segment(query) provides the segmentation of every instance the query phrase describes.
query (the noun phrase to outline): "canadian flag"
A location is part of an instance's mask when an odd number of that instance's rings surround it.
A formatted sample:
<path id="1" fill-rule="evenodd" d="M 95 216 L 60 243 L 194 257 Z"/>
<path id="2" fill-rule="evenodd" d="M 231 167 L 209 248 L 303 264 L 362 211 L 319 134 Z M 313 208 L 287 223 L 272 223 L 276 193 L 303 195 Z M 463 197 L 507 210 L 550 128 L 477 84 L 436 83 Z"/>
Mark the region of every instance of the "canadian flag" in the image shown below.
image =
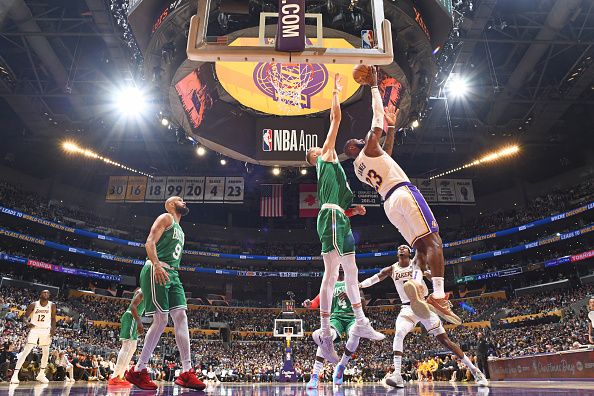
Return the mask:
<path id="1" fill-rule="evenodd" d="M 317 193 L 317 184 L 299 184 L 299 217 L 316 217 L 320 209 Z"/>

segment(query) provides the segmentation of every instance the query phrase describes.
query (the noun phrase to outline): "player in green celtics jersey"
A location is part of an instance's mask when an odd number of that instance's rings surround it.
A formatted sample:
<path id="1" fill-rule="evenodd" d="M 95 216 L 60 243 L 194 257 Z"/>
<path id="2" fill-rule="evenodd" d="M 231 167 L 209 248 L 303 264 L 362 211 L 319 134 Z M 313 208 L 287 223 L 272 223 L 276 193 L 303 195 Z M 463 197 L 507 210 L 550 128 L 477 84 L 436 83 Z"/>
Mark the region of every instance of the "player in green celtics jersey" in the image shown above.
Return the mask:
<path id="1" fill-rule="evenodd" d="M 120 322 L 120 338 L 122 345 L 118 354 L 114 372 L 108 382 L 109 385 L 122 385 L 129 384 L 123 377 L 137 348 L 138 335 L 144 333 L 143 325 L 141 321 L 141 317 L 144 313 L 145 309 L 145 305 L 140 287 L 135 292 L 128 308 L 121 317 Z"/>
<path id="2" fill-rule="evenodd" d="M 346 366 L 355 352 L 359 344 L 360 337 L 349 331 L 355 324 L 355 315 L 353 311 L 351 303 L 346 294 L 346 285 L 344 281 L 344 275 L 343 271 L 339 271 L 339 277 L 334 287 L 330 320 L 331 331 L 334 342 L 338 342 L 348 336 L 345 346 L 344 352 L 339 364 L 335 367 L 333 375 L 333 383 L 336 385 L 341 385 L 343 381 L 343 376 Z M 321 353 L 320 347 L 318 347 L 315 361 L 310 380 L 307 385 L 307 389 L 316 389 L 319 384 L 319 373 L 321 372 L 325 360 Z M 310 309 L 315 309 L 319 308 L 320 294 L 312 300 L 304 300 L 303 306 Z"/>
<path id="3" fill-rule="evenodd" d="M 187 308 L 185 294 L 178 272 L 180 266 L 185 237 L 184 233 L 179 223 L 182 216 L 186 215 L 190 212 L 184 201 L 179 197 L 174 196 L 167 199 L 165 203 L 166 213 L 161 214 L 152 225 L 145 247 L 148 257 L 140 275 L 140 286 L 144 295 L 146 316 L 153 316 L 153 321 L 144 339 L 144 345 L 137 366 L 129 370 L 126 374 L 126 380 L 142 389 L 151 390 L 156 390 L 157 386 L 149 377 L 146 366 L 168 322 L 169 314 L 173 320 L 176 343 L 179 351 L 182 365 L 182 372 L 175 382 L 179 386 L 202 390 L 206 386 L 196 376 L 191 364 L 190 345 L 188 322 L 186 312 Z"/>
<path id="4" fill-rule="evenodd" d="M 313 334 L 314 340 L 321 350 L 322 356 L 331 363 L 337 363 L 339 359 L 333 346 L 330 322 L 330 313 L 333 290 L 341 264 L 345 275 L 346 294 L 351 302 L 355 318 L 353 333 L 361 337 L 376 340 L 381 340 L 386 337 L 372 328 L 363 311 L 358 286 L 358 270 L 355 260 L 355 244 L 350 225 L 349 216 L 365 214 L 365 208 L 360 206 L 350 209 L 353 197 L 344 170 L 339 162 L 335 147 L 341 116 L 340 101 L 339 96 L 342 90 L 342 78 L 338 73 L 335 77 L 332 105 L 330 116 L 330 127 L 323 147 L 313 147 L 307 151 L 306 160 L 311 166 L 316 165 L 318 197 L 321 207 L 317 220 L 317 230 L 322 246 L 322 253 L 325 270 L 320 289 L 320 307 L 321 331 Z"/>

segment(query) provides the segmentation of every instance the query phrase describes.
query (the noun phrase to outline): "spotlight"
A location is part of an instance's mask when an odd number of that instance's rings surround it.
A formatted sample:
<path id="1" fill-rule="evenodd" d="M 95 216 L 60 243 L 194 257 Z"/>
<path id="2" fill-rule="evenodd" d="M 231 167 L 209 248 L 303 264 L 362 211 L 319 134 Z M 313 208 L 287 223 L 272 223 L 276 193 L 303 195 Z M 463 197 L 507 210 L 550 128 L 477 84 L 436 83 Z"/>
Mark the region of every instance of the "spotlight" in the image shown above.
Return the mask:
<path id="1" fill-rule="evenodd" d="M 201 146 L 199 146 L 196 150 L 197 155 L 200 156 L 204 156 L 206 152 L 205 148 Z"/>
<path id="2" fill-rule="evenodd" d="M 62 145 L 63 149 L 68 152 L 75 152 L 80 150 L 80 149 L 77 144 L 73 143 L 74 142 L 65 141 Z"/>
<path id="3" fill-rule="evenodd" d="M 301 175 L 307 175 L 308 171 L 307 173 L 307 169 L 303 168 L 300 170 Z"/>
<path id="4" fill-rule="evenodd" d="M 273 175 L 277 176 L 280 175 L 281 171 L 280 172 L 280 168 L 276 167 L 272 170 Z"/>
<path id="5" fill-rule="evenodd" d="M 461 77 L 457 76 L 453 76 L 453 77 L 449 79 L 448 83 L 446 85 L 448 92 L 451 93 L 453 97 L 463 97 L 468 93 L 469 87 L 467 80 Z"/>
<path id="6" fill-rule="evenodd" d="M 226 166 L 227 162 L 224 158 L 220 160 L 220 164 L 224 166 L 225 164 Z"/>
<path id="7" fill-rule="evenodd" d="M 161 125 L 165 127 L 168 127 L 170 123 L 169 124 L 169 120 L 165 117 L 162 117 L 161 121 Z"/>
<path id="8" fill-rule="evenodd" d="M 411 125 L 413 129 L 414 128 L 418 128 L 420 124 L 418 120 L 414 120 Z"/>
<path id="9" fill-rule="evenodd" d="M 135 86 L 128 86 L 117 93 L 116 102 L 118 109 L 123 115 L 128 116 L 136 116 L 143 112 L 146 107 L 146 103 L 144 97 L 144 93 L 140 89 Z"/>

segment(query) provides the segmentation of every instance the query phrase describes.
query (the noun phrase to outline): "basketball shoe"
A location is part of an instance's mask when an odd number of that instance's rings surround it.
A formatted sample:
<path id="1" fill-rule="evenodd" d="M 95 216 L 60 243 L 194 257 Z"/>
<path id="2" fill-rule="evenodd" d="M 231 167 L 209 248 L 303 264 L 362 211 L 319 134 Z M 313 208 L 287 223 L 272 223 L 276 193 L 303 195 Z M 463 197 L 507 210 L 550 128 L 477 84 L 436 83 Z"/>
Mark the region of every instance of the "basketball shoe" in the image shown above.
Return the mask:
<path id="1" fill-rule="evenodd" d="M 194 370 L 195 369 L 190 370 L 185 372 L 179 375 L 177 379 L 175 380 L 175 384 L 180 386 L 197 390 L 202 390 L 206 388 L 206 385 L 202 381 L 198 379 Z"/>
<path id="2" fill-rule="evenodd" d="M 398 388 L 404 388 L 404 382 L 403 378 L 400 374 L 396 374 L 394 373 L 386 379 L 386 384 L 393 387 Z"/>
<path id="3" fill-rule="evenodd" d="M 42 369 L 36 377 L 36 379 L 37 381 L 42 383 L 45 384 L 49 383 L 49 381 L 45 374 L 45 368 L 43 371 Z"/>
<path id="4" fill-rule="evenodd" d="M 337 363 L 340 359 L 334 348 L 333 343 L 333 338 L 331 334 L 324 336 L 321 329 L 318 329 L 313 332 L 312 337 L 314 341 L 321 349 L 322 357 L 329 362 L 333 364 Z"/>
<path id="5" fill-rule="evenodd" d="M 127 381 L 141 389 L 146 390 L 157 390 L 158 386 L 150 379 L 147 369 L 145 367 L 142 371 L 138 372 L 135 371 L 135 367 L 133 366 L 126 372 L 125 377 Z"/>
<path id="6" fill-rule="evenodd" d="M 334 385 L 342 385 L 343 381 L 343 376 L 345 368 L 345 366 L 341 364 L 338 364 L 335 368 L 333 374 L 333 381 Z"/>
<path id="7" fill-rule="evenodd" d="M 360 337 L 375 341 L 380 341 L 385 339 L 385 335 L 373 329 L 370 323 L 368 318 L 365 319 L 363 323 L 357 323 L 351 328 L 350 333 Z"/>
<path id="8" fill-rule="evenodd" d="M 430 306 L 427 303 L 420 292 L 420 285 L 413 281 L 408 281 L 403 286 L 404 290 L 410 301 L 410 307 L 414 314 L 423 319 L 429 319 L 431 312 Z"/>
<path id="9" fill-rule="evenodd" d="M 477 371 L 473 373 L 474 378 L 476 383 L 480 386 L 482 387 L 486 387 L 489 386 L 489 383 L 487 379 L 483 373 L 481 371 L 477 370 Z"/>
<path id="10" fill-rule="evenodd" d="M 306 386 L 307 389 L 318 389 L 319 385 L 319 378 L 318 374 L 312 374 L 310 379 Z"/>
<path id="11" fill-rule="evenodd" d="M 432 293 L 427 299 L 427 302 L 431 307 L 434 312 L 445 320 L 453 324 L 458 325 L 462 324 L 462 320 L 452 311 L 452 303 L 448 299 L 448 295 L 444 298 L 435 298 Z M 411 309 L 415 310 L 412 307 L 412 301 L 411 304 Z"/>

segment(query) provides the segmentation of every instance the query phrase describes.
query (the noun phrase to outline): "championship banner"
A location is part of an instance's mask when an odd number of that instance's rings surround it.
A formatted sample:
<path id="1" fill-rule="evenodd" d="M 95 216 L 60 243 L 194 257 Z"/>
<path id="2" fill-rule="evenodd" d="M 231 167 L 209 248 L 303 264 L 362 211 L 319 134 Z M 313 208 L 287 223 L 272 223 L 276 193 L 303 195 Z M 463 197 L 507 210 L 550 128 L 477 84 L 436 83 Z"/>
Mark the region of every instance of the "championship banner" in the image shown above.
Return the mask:
<path id="1" fill-rule="evenodd" d="M 243 203 L 244 197 L 244 177 L 223 177 L 165 176 L 149 178 L 142 176 L 110 176 L 106 196 L 106 202 L 149 202 L 160 203 L 172 196 L 179 196 L 187 202 L 196 203 Z"/>
<path id="2" fill-rule="evenodd" d="M 378 207 L 382 206 L 382 199 L 380 195 L 376 191 L 371 189 L 364 188 L 362 189 L 354 190 L 353 193 L 354 194 L 353 199 L 353 205 L 362 205 L 368 207 Z"/>
<path id="3" fill-rule="evenodd" d="M 316 217 L 320 209 L 319 202 L 317 195 L 317 184 L 299 184 L 299 217 L 305 218 L 308 217 Z"/>
<path id="4" fill-rule="evenodd" d="M 472 180 L 468 179 L 440 179 L 411 179 L 411 183 L 417 187 L 428 203 L 440 205 L 469 205 L 476 204 Z"/>

